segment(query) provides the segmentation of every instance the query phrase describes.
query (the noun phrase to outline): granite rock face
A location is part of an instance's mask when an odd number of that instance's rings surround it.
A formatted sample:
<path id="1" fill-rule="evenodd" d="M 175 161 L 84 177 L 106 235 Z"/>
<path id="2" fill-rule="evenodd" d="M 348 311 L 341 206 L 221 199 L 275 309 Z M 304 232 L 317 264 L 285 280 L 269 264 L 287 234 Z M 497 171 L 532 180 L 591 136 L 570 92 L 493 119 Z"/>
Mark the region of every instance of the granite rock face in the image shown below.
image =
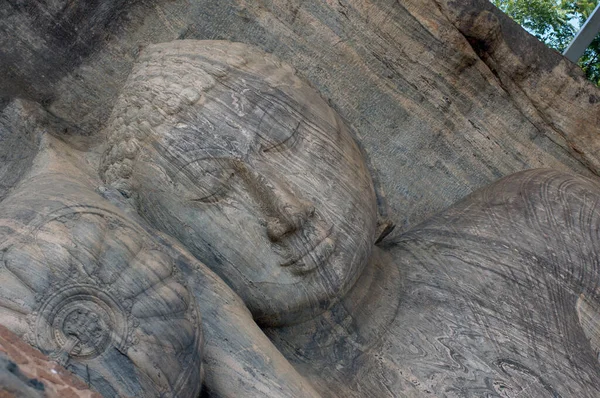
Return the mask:
<path id="1" fill-rule="evenodd" d="M 385 190 L 391 210 L 397 214 L 398 233 L 405 230 L 473 191 L 503 176 L 527 168 L 548 167 L 590 175 L 599 171 L 596 143 L 600 102 L 598 89 L 585 80 L 579 69 L 559 54 L 543 46 L 486 1 L 409 0 L 267 1 L 226 0 L 217 2 L 206 0 L 182 1 L 141 0 L 134 2 L 55 2 L 50 5 L 25 6 L 13 0 L 2 4 L 3 52 L 0 63 L 4 83 L 1 97 L 19 96 L 42 101 L 53 114 L 65 118 L 84 133 L 94 135 L 103 126 L 141 48 L 149 44 L 181 39 L 225 39 L 254 45 L 293 65 L 329 101 L 354 131 L 370 159 L 375 177 Z"/>
<path id="2" fill-rule="evenodd" d="M 600 186 L 597 180 L 546 169 L 529 170 L 513 174 L 481 189 L 401 236 L 380 241 L 376 233 L 378 200 L 364 159 L 338 115 L 286 64 L 253 46 L 223 41 L 180 40 L 146 47 L 118 98 L 106 129 L 108 138 L 99 172 L 107 185 L 120 191 L 137 213 L 155 228 L 178 239 L 197 258 L 219 275 L 240 297 L 272 342 L 323 397 L 451 396 L 459 390 L 461 396 L 500 395 L 515 397 L 529 390 L 533 396 L 598 396 L 598 343 L 597 254 Z"/>
<path id="3" fill-rule="evenodd" d="M 0 323 L 60 363 L 103 395 L 184 396 L 271 396 L 276 397 L 477 395 L 598 396 L 600 335 L 599 331 L 598 260 L 599 92 L 571 62 L 540 44 L 486 1 L 298 0 L 161 0 L 28 3 L 10 0 L 0 6 Z M 10 382 L 39 388 L 29 375 L 9 364 Z M 396 231 L 382 241 L 395 222 Z"/>

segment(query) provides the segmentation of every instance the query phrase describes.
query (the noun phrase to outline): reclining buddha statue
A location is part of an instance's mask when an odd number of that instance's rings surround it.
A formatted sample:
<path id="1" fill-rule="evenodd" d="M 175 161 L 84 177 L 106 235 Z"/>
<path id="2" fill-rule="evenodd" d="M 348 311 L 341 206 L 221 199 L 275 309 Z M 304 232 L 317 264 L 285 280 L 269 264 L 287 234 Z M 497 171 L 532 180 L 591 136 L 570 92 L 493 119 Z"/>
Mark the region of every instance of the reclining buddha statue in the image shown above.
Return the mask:
<path id="1" fill-rule="evenodd" d="M 365 156 L 340 116 L 289 66 L 251 46 L 226 42 L 184 40 L 146 47 L 121 92 L 105 131 L 106 145 L 100 167 L 100 178 L 123 197 L 123 203 L 152 227 L 175 239 L 223 280 L 238 295 L 264 333 L 277 348 L 295 368 L 298 380 L 307 379 L 322 396 L 364 397 L 409 396 L 505 396 L 600 397 L 600 366 L 596 357 L 600 348 L 599 277 L 599 182 L 551 170 L 528 170 L 505 178 L 473 194 L 405 234 L 383 240 L 389 229 L 382 196 L 375 188 Z M 204 288 L 194 268 L 183 270 L 195 295 Z M 221 315 L 204 311 L 203 322 Z M 245 329 L 230 330 L 231 335 L 245 335 Z M 207 373 L 219 358 L 205 365 Z"/>
<path id="2" fill-rule="evenodd" d="M 250 313 L 237 295 L 217 276 L 172 238 L 155 230 L 130 210 L 118 192 L 103 186 L 89 154 L 47 132 L 40 131 L 40 136 L 30 141 L 38 148 L 29 167 L 24 167 L 23 176 L 0 202 L 0 323 L 76 375 L 92 389 L 107 397 L 198 397 L 204 381 L 202 393 L 214 396 L 243 396 L 318 397 L 311 386 L 289 363 L 255 324 Z"/>

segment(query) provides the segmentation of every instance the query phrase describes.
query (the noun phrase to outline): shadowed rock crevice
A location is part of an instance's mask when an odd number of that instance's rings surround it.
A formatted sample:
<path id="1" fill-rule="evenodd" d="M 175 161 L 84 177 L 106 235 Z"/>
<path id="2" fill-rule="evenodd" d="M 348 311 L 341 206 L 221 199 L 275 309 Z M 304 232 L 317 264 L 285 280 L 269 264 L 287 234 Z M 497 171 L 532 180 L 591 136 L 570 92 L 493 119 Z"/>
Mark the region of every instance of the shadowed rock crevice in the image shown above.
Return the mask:
<path id="1" fill-rule="evenodd" d="M 0 6 L 0 67 L 0 97 L 11 97 L 15 96 L 46 103 L 56 98 L 56 83 L 79 66 L 91 55 L 101 50 L 114 34 L 118 34 L 131 17 L 128 12 L 139 3 L 154 4 L 153 0 L 112 0 L 108 1 L 94 0 L 84 2 L 64 0 L 59 0 L 44 2 L 33 2 L 17 0 L 6 0 Z"/>

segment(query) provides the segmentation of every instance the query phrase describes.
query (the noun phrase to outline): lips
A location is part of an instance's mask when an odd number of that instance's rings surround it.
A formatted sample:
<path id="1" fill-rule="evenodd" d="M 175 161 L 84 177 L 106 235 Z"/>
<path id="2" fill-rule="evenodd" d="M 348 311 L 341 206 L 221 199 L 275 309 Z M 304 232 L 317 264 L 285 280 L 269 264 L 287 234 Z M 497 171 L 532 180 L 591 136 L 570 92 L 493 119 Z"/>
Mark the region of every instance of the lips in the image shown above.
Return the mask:
<path id="1" fill-rule="evenodd" d="M 292 273 L 298 274 L 302 274 L 310 272 L 314 270 L 326 262 L 334 251 L 336 244 L 336 240 L 333 235 L 333 229 L 331 226 L 328 231 L 319 239 L 315 239 L 313 244 L 307 246 L 307 250 L 301 251 L 291 250 L 291 258 L 280 265 L 284 267 L 289 267 Z"/>

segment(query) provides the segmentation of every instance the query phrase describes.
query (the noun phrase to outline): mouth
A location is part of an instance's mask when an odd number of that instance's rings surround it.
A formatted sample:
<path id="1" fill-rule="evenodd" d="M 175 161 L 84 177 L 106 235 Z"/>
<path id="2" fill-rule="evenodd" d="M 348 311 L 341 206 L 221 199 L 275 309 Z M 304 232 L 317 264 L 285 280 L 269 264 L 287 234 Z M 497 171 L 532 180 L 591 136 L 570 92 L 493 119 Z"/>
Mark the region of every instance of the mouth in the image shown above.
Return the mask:
<path id="1" fill-rule="evenodd" d="M 289 267 L 291 272 L 295 274 L 304 274 L 313 271 L 326 262 L 333 253 L 336 245 L 336 241 L 333 234 L 333 227 L 330 227 L 328 231 L 319 239 L 314 240 L 312 244 L 308 245 L 307 250 L 301 251 L 293 250 L 291 258 L 287 261 L 280 264 L 283 267 Z"/>

